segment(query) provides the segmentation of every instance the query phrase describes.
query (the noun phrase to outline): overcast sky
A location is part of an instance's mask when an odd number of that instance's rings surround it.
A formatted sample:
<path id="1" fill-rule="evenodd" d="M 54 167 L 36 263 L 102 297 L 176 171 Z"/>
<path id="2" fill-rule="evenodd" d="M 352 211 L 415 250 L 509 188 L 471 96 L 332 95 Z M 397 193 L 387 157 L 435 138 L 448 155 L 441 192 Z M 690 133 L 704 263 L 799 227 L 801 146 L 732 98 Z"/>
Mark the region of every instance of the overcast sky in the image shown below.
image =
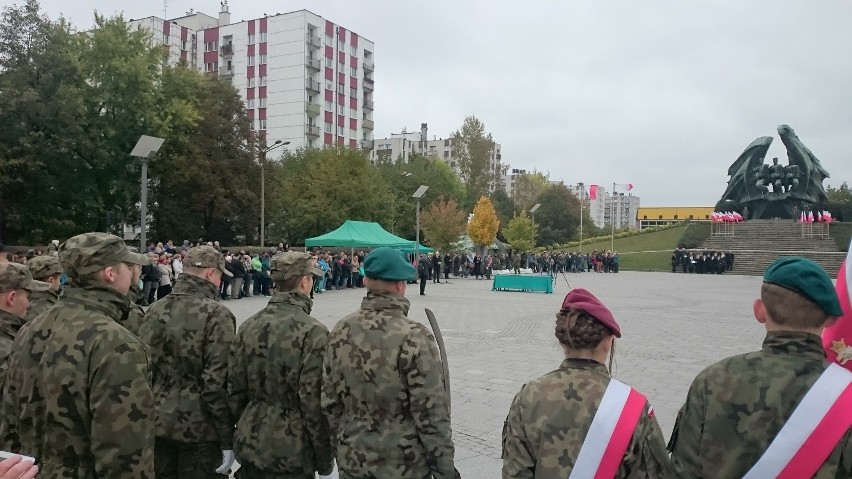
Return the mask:
<path id="1" fill-rule="evenodd" d="M 788 123 L 832 175 L 825 185 L 852 180 L 852 5 L 847 0 L 795 1 L 547 1 L 374 1 L 243 0 L 230 2 L 233 22 L 305 8 L 376 42 L 375 138 L 379 139 L 427 121 L 431 135 L 446 138 L 469 114 L 479 117 L 502 147 L 502 158 L 513 167 L 549 172 L 552 179 L 591 184 L 633 183 L 643 206 L 713 206 L 725 189 L 728 167 L 755 137 L 770 135 L 775 137 L 767 159 L 777 155 L 786 165 L 786 154 L 775 127 Z M 147 0 L 42 0 L 41 5 L 52 19 L 62 14 L 79 28 L 91 26 L 94 11 L 134 18 L 163 14 L 163 2 Z M 217 16 L 219 0 L 168 0 L 168 17 L 174 18 L 192 9 Z"/>

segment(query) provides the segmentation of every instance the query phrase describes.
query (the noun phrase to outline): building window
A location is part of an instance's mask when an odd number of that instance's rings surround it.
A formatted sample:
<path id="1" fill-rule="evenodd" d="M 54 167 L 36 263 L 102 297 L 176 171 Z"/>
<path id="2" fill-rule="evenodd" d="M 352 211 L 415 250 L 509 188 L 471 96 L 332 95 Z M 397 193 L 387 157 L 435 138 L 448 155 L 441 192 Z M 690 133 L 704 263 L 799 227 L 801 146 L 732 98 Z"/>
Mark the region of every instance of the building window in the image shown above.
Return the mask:
<path id="1" fill-rule="evenodd" d="M 674 215 L 674 219 L 673 217 L 674 220 L 678 220 L 678 215 Z"/>
<path id="2" fill-rule="evenodd" d="M 333 111 L 333 105 L 332 101 L 327 101 L 329 100 L 325 101 L 325 110 L 328 111 Z"/>
<path id="3" fill-rule="evenodd" d="M 254 99 L 247 99 L 246 102 L 246 108 L 249 109 L 253 109 L 255 104 L 254 101 Z"/>
<path id="4" fill-rule="evenodd" d="M 267 86 L 267 76 L 261 76 L 259 81 L 259 85 L 262 86 Z"/>
<path id="5" fill-rule="evenodd" d="M 353 56 L 357 56 L 357 47 L 353 45 L 350 49 L 350 54 Z"/>
<path id="6" fill-rule="evenodd" d="M 209 52 L 211 51 L 215 51 L 219 48 L 217 48 L 217 43 L 219 42 L 206 42 L 205 45 L 205 51 Z"/>
<path id="7" fill-rule="evenodd" d="M 268 55 L 266 54 L 261 54 L 260 57 L 260 64 L 266 64 Z"/>
<path id="8" fill-rule="evenodd" d="M 181 49 L 185 51 L 186 49 L 187 51 L 187 41 L 183 40 L 181 42 Z"/>
<path id="9" fill-rule="evenodd" d="M 327 81 L 326 80 L 325 87 L 328 90 L 332 90 L 333 85 L 332 85 L 331 81 Z"/>
<path id="10" fill-rule="evenodd" d="M 254 34 L 250 34 L 249 36 L 248 34 L 248 44 L 254 44 L 255 42 L 255 38 L 256 38 Z"/>
<path id="11" fill-rule="evenodd" d="M 259 130 L 266 130 L 267 128 L 267 120 L 263 119 L 264 120 L 259 120 Z"/>
<path id="12" fill-rule="evenodd" d="M 355 67 L 351 67 L 350 72 L 352 77 L 357 77 L 358 73 L 358 69 Z"/>
<path id="13" fill-rule="evenodd" d="M 215 67 L 216 63 L 214 62 L 208 62 L 210 63 L 206 63 L 206 72 L 211 72 L 215 71 Z"/>
<path id="14" fill-rule="evenodd" d="M 260 35 L 260 43 L 267 42 L 267 32 L 261 32 Z"/>
<path id="15" fill-rule="evenodd" d="M 445 150 L 444 153 L 444 158 L 449 158 L 449 151 Z"/>
<path id="16" fill-rule="evenodd" d="M 247 62 L 248 66 L 254 66 L 255 64 L 255 57 L 253 56 L 249 56 Z"/>
<path id="17" fill-rule="evenodd" d="M 348 115 L 352 118 L 357 118 L 357 110 L 353 108 L 350 108 L 350 115 Z"/>
<path id="18" fill-rule="evenodd" d="M 357 93 L 357 89 L 353 88 L 350 88 L 350 95 L 348 95 L 352 98 L 356 98 L 356 100 L 358 96 Z"/>
<path id="19" fill-rule="evenodd" d="M 259 99 L 259 108 L 266 108 L 267 106 L 267 98 L 264 97 Z"/>
<path id="20" fill-rule="evenodd" d="M 333 59 L 329 58 L 325 58 L 325 66 L 329 68 L 333 68 Z"/>
<path id="21" fill-rule="evenodd" d="M 332 131 L 332 124 L 329 122 L 325 122 L 325 127 L 324 131 L 327 133 L 331 133 Z"/>
<path id="22" fill-rule="evenodd" d="M 338 49 L 339 51 L 343 51 L 345 47 L 343 38 L 342 40 L 341 38 L 338 43 Z"/>
<path id="23" fill-rule="evenodd" d="M 255 78 L 253 77 L 249 78 L 248 79 L 248 88 L 252 88 L 255 87 Z"/>
<path id="24" fill-rule="evenodd" d="M 344 128 L 342 125 L 338 125 L 337 130 L 338 137 L 339 136 L 343 136 L 344 132 Z"/>
<path id="25" fill-rule="evenodd" d="M 692 220 L 693 219 L 693 215 L 689 215 L 689 219 Z"/>

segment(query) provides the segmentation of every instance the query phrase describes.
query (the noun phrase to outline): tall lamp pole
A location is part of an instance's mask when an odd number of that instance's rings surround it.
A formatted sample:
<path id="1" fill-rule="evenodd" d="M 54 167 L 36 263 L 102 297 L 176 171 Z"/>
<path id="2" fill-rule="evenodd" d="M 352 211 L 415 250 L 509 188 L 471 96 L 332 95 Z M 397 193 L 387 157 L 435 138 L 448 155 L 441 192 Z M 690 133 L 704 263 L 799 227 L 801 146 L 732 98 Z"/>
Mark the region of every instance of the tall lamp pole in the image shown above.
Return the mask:
<path id="1" fill-rule="evenodd" d="M 161 138 L 142 135 L 129 155 L 140 159 L 142 163 L 140 194 L 140 252 L 144 252 L 146 247 L 147 206 L 147 187 L 148 179 L 147 177 L 148 161 L 153 158 L 161 147 L 165 139 Z"/>
<path id="2" fill-rule="evenodd" d="M 265 168 L 266 156 L 268 152 L 276 148 L 287 145 L 291 142 L 283 142 L 280 140 L 276 140 L 272 145 L 261 150 L 261 190 L 260 194 L 261 198 L 260 205 L 260 247 L 263 248 L 265 243 Z"/>
<path id="3" fill-rule="evenodd" d="M 417 198 L 416 219 L 416 235 L 414 252 L 415 256 L 415 261 L 419 259 L 420 219 L 420 201 L 424 194 L 425 194 L 429 187 L 425 185 L 422 185 L 413 193 L 412 198 Z"/>
<path id="4" fill-rule="evenodd" d="M 580 227 L 579 238 L 580 236 L 579 252 L 582 253 L 583 228 L 583 212 L 585 191 L 583 181 L 577 184 L 580 188 Z"/>
<path id="5" fill-rule="evenodd" d="M 535 248 L 535 212 L 540 208 L 541 204 L 535 204 L 529 211 L 531 214 L 533 226 L 534 227 L 533 234 L 532 247 Z"/>
<path id="6" fill-rule="evenodd" d="M 610 196 L 611 200 L 610 201 L 610 210 L 611 232 L 611 247 L 610 251 L 614 251 L 614 228 L 615 220 L 614 213 L 615 201 L 616 197 L 615 196 L 615 190 L 617 184 L 613 183 L 613 188 L 612 192 Z"/>

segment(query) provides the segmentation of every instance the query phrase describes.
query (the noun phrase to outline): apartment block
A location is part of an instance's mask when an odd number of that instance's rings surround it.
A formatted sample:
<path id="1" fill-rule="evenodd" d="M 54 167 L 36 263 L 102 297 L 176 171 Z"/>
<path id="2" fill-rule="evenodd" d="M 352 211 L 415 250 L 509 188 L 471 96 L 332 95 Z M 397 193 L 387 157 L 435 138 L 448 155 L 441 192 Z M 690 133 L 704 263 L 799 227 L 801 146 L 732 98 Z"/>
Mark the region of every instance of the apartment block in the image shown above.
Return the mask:
<path id="1" fill-rule="evenodd" d="M 169 63 L 185 62 L 191 67 L 233 85 L 245 101 L 247 113 L 257 134 L 268 143 L 278 140 L 290 142 L 289 149 L 335 145 L 368 149 L 373 149 L 373 94 L 375 86 L 374 44 L 359 34 L 307 10 L 271 15 L 232 23 L 228 3 L 223 1 L 218 18 L 201 13 L 189 12 L 184 16 L 167 20 L 156 17 L 128 21 L 131 26 L 138 26 L 150 31 L 153 43 L 167 47 Z"/>

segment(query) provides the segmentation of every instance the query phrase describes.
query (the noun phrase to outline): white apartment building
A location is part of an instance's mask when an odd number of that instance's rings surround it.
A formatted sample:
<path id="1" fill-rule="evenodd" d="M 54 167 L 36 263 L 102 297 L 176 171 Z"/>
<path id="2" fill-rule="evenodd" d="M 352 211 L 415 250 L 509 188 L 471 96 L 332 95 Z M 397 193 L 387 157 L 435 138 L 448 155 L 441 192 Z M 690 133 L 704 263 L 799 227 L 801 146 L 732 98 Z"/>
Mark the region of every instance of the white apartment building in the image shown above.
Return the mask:
<path id="1" fill-rule="evenodd" d="M 519 176 L 528 173 L 525 169 L 512 168 L 507 170 L 505 174 L 501 174 L 501 183 L 504 189 L 509 197 L 514 197 L 515 193 L 516 180 Z"/>
<path id="2" fill-rule="evenodd" d="M 392 134 L 390 138 L 377 139 L 373 141 L 369 157 L 372 164 L 378 161 L 395 161 L 399 159 L 406 162 L 414 155 L 419 155 L 441 159 L 447 163 L 459 177 L 460 169 L 456 160 L 453 156 L 452 138 L 443 138 L 433 137 L 433 140 L 428 140 L 428 124 L 422 123 L 420 132 L 404 132 L 397 134 Z M 502 169 L 502 162 L 501 145 L 495 142 L 492 148 L 489 168 L 500 176 Z"/>
<path id="3" fill-rule="evenodd" d="M 637 214 L 640 203 L 640 197 L 622 193 L 611 194 L 607 189 L 600 185 L 592 185 L 581 183 L 566 186 L 579 198 L 585 199 L 584 210 L 588 210 L 591 218 L 595 225 L 600 228 L 611 228 L 611 217 L 615 219 L 614 228 L 619 229 L 625 227 L 638 228 Z M 596 186 L 595 198 L 591 199 L 590 186 Z"/>
<path id="4" fill-rule="evenodd" d="M 244 99 L 248 115 L 257 134 L 269 144 L 277 140 L 290 142 L 288 149 L 338 144 L 354 148 L 372 149 L 373 128 L 374 54 L 374 43 L 349 30 L 307 10 L 265 16 L 257 19 L 232 23 L 228 3 L 223 1 L 218 18 L 190 11 L 186 16 L 167 20 L 156 17 L 128 21 L 131 26 L 139 26 L 150 31 L 154 44 L 168 46 L 168 60 L 172 65 L 185 60 L 189 66 L 233 85 Z"/>

